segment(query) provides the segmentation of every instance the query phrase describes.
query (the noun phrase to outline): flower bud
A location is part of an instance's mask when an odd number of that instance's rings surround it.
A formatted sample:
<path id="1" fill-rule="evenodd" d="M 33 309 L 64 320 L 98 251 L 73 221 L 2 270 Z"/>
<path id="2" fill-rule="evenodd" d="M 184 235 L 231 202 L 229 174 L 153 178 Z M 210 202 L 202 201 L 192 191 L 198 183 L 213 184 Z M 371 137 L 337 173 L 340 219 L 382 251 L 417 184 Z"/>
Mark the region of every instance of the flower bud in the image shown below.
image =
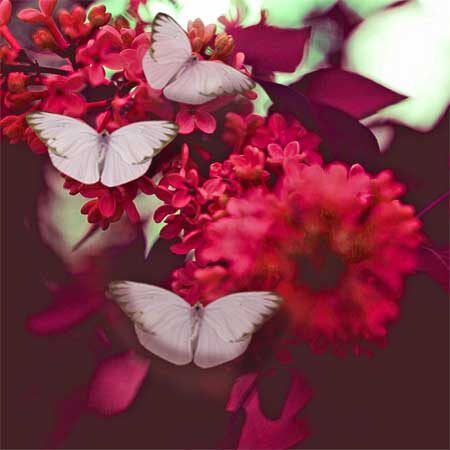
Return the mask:
<path id="1" fill-rule="evenodd" d="M 28 83 L 28 76 L 22 73 L 18 72 L 13 72 L 8 75 L 7 87 L 8 85 L 8 90 L 13 93 L 17 93 L 25 91 L 26 87 Z"/>
<path id="2" fill-rule="evenodd" d="M 91 24 L 95 27 L 100 27 L 105 25 L 109 22 L 111 18 L 111 14 L 106 12 L 106 7 L 103 5 L 99 5 L 93 8 L 92 8 L 88 15 L 88 19 Z"/>
<path id="3" fill-rule="evenodd" d="M 46 21 L 47 17 L 41 12 L 35 9 L 31 8 L 25 8 L 18 13 L 17 16 L 19 19 L 27 23 L 37 24 L 38 23 L 43 23 Z"/>
<path id="4" fill-rule="evenodd" d="M 215 48 L 213 54 L 211 58 L 214 59 L 223 59 L 229 56 L 233 52 L 235 44 L 234 45 L 234 40 L 232 36 L 225 33 L 221 33 L 216 37 L 215 42 Z"/>
<path id="5" fill-rule="evenodd" d="M 45 50 L 51 50 L 57 48 L 57 45 L 55 40 L 52 34 L 46 29 L 40 28 L 34 32 L 32 37 L 33 41 L 40 49 Z"/>
<path id="6" fill-rule="evenodd" d="M 3 26 L 8 24 L 10 20 L 11 16 L 12 6 L 10 0 L 1 0 L 0 3 L 0 26 Z"/>
<path id="7" fill-rule="evenodd" d="M 125 17 L 121 16 L 120 16 L 116 18 L 113 24 L 113 25 L 116 29 L 120 31 L 120 29 L 124 28 L 128 28 L 130 27 L 130 23 L 129 22 Z"/>
<path id="8" fill-rule="evenodd" d="M 49 17 L 53 14 L 54 9 L 56 5 L 57 0 L 39 0 L 39 6 L 42 13 Z"/>

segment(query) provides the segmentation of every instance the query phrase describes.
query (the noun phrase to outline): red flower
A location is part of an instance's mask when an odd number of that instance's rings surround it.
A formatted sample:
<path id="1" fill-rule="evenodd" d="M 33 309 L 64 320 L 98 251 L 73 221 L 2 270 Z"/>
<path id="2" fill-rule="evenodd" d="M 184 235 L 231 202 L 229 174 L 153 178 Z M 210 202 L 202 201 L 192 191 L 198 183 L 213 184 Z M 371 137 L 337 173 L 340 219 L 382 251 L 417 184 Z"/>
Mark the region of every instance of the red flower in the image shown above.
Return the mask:
<path id="1" fill-rule="evenodd" d="M 120 39 L 117 35 L 108 29 L 100 33 L 98 37 L 89 41 L 86 46 L 78 50 L 77 55 L 77 61 L 85 66 L 90 83 L 94 86 L 98 86 L 104 83 L 105 79 L 105 71 L 103 66 L 118 70 L 123 68 L 122 59 L 120 55 L 122 48 L 122 43 Z"/>
<path id="2" fill-rule="evenodd" d="M 259 149 L 252 146 L 245 147 L 242 155 L 231 155 L 229 160 L 234 166 L 234 172 L 237 178 L 245 181 L 256 182 L 267 179 L 270 174 L 264 169 L 265 161 L 265 154 Z"/>
<path id="3" fill-rule="evenodd" d="M 139 193 L 139 190 L 146 194 L 153 194 L 153 184 L 150 179 L 144 176 L 127 184 L 112 188 L 108 188 L 100 183 L 96 183 L 91 185 L 85 185 L 67 177 L 63 187 L 69 190 L 71 195 L 75 195 L 79 193 L 86 198 L 92 198 L 81 208 L 81 213 L 87 216 L 88 221 L 93 224 L 97 224 L 103 229 L 107 229 L 111 223 L 120 220 L 124 212 L 127 214 L 129 220 L 133 223 L 139 223 L 140 219 L 139 213 L 133 201 Z"/>
<path id="4" fill-rule="evenodd" d="M 10 142 L 14 144 L 20 142 L 23 138 L 27 126 L 23 115 L 18 116 L 16 115 L 9 115 L 0 120 L 2 134 L 8 138 Z"/>
<path id="5" fill-rule="evenodd" d="M 307 162 L 311 164 L 322 164 L 322 159 L 318 153 L 312 150 L 316 148 L 320 141 L 317 137 L 317 143 L 312 149 L 309 145 L 304 147 L 297 141 L 292 141 L 283 148 L 279 145 L 274 143 L 269 144 L 267 148 L 269 156 L 267 160 L 270 164 L 279 165 L 286 169 L 292 164 L 297 164 L 301 162 Z"/>
<path id="6" fill-rule="evenodd" d="M 172 206 L 176 208 L 182 208 L 188 205 L 192 201 L 204 202 L 206 199 L 206 193 L 203 189 L 199 187 L 199 176 L 197 170 L 191 169 L 187 171 L 185 176 L 175 173 L 166 175 L 165 180 L 169 185 L 176 189 L 175 190 L 171 200 Z"/>
<path id="7" fill-rule="evenodd" d="M 79 71 L 68 76 L 63 76 L 55 75 L 46 77 L 44 81 L 48 91 L 48 97 L 44 102 L 42 108 L 47 111 L 60 114 L 66 114 L 71 116 L 80 117 L 86 112 L 86 100 L 78 93 L 85 87 L 85 80 L 83 76 Z"/>
<path id="8" fill-rule="evenodd" d="M 300 335 L 317 350 L 321 344 L 358 343 L 361 339 L 378 341 L 386 336 L 386 324 L 398 317 L 398 300 L 401 295 L 404 276 L 414 271 L 416 266 L 415 251 L 421 241 L 420 226 L 411 207 L 402 204 L 397 200 L 403 191 L 402 186 L 394 182 L 389 172 L 383 172 L 376 177 L 371 177 L 358 165 L 349 170 L 342 165 L 336 164 L 323 168 L 318 165 L 291 164 L 288 171 L 273 193 L 261 188 L 249 191 L 240 198 L 231 199 L 226 206 L 227 216 L 207 224 L 202 236 L 203 242 L 196 252 L 197 258 L 205 264 L 219 261 L 226 264 L 228 275 L 235 282 L 234 289 L 276 289 L 282 296 Z"/>
<path id="9" fill-rule="evenodd" d="M 64 33 L 73 39 L 81 38 L 89 34 L 92 30 L 91 23 L 86 23 L 86 13 L 85 9 L 80 6 L 74 6 L 70 12 L 68 10 L 62 9 L 58 12 L 58 19 Z"/>
<path id="10" fill-rule="evenodd" d="M 190 108 L 186 106 L 182 106 L 176 117 L 175 121 L 179 126 L 179 134 L 188 134 L 192 133 L 195 129 L 199 129 L 205 133 L 210 134 L 214 133 L 216 126 L 216 120 L 211 114 L 200 107 L 198 108 Z"/>

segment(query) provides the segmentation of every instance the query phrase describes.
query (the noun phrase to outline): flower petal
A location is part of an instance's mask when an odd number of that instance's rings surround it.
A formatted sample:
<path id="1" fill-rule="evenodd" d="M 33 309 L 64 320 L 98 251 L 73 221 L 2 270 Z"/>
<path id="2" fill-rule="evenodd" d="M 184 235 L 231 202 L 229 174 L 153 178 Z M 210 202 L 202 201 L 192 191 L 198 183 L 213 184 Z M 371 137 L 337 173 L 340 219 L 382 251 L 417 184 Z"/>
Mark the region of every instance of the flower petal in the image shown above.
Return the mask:
<path id="1" fill-rule="evenodd" d="M 193 132 L 195 128 L 195 122 L 194 117 L 192 113 L 186 109 L 184 110 L 180 110 L 177 115 L 175 120 L 178 125 L 179 125 L 179 130 L 177 131 L 181 134 L 189 134 Z"/>
<path id="2" fill-rule="evenodd" d="M 102 215 L 103 216 L 107 218 L 111 218 L 114 214 L 116 209 L 116 199 L 112 192 L 108 189 L 109 190 L 105 190 L 104 194 L 100 197 L 99 202 L 99 208 Z"/>
<path id="3" fill-rule="evenodd" d="M 117 355 L 103 361 L 97 368 L 91 380 L 88 395 L 88 407 L 101 414 L 109 416 L 117 414 L 126 410 L 132 403 L 143 383 L 149 369 L 150 361 L 139 356 L 133 351 L 128 351 L 122 354 Z"/>
<path id="4" fill-rule="evenodd" d="M 187 190 L 182 189 L 177 191 L 172 198 L 172 206 L 176 207 L 177 208 L 182 208 L 186 206 L 191 200 L 192 197 L 189 194 Z"/>
<path id="5" fill-rule="evenodd" d="M 214 117 L 209 113 L 205 111 L 196 111 L 195 116 L 195 121 L 198 128 L 199 129 L 205 133 L 210 134 L 214 133 L 214 132 L 216 128 L 216 121 Z"/>

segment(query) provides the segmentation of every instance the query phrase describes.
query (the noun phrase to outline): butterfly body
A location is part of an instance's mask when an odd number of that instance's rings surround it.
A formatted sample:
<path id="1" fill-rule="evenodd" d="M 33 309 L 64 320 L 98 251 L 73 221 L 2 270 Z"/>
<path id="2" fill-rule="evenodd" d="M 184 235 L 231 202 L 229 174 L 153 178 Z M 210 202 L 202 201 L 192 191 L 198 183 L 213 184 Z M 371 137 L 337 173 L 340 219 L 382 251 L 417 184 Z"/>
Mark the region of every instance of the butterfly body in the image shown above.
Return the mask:
<path id="1" fill-rule="evenodd" d="M 175 294 L 159 287 L 135 282 L 124 281 L 111 283 L 108 290 L 108 296 L 116 300 L 125 313 L 134 321 L 137 338 L 147 350 L 176 365 L 183 365 L 192 362 L 202 368 L 213 367 L 232 360 L 244 353 L 250 343 L 252 335 L 262 323 L 270 317 L 280 304 L 280 298 L 269 292 L 241 292 L 225 296 L 205 306 L 198 302 L 192 306 Z"/>

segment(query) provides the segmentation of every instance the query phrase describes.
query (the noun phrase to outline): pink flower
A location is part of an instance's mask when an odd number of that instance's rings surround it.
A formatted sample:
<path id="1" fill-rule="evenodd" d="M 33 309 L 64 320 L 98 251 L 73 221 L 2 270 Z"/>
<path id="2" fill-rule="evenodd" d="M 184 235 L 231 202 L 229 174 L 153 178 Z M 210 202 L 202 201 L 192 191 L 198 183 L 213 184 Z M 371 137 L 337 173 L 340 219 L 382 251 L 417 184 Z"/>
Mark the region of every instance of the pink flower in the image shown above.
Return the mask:
<path id="1" fill-rule="evenodd" d="M 105 71 L 103 66 L 113 69 L 119 70 L 123 68 L 123 63 L 120 54 L 122 47 L 122 43 L 119 37 L 115 34 L 108 30 L 100 34 L 95 40 L 91 39 L 86 46 L 78 50 L 77 55 L 77 61 L 85 66 L 90 83 L 94 86 L 99 86 L 105 82 Z"/>
<path id="2" fill-rule="evenodd" d="M 279 144 L 272 143 L 268 145 L 267 150 L 269 155 L 268 162 L 275 165 L 280 165 L 285 169 L 292 164 L 297 164 L 301 162 L 307 162 L 310 164 L 322 164 L 322 159 L 317 152 L 313 151 L 312 146 L 308 145 L 303 148 L 299 141 L 292 141 L 283 148 Z M 318 137 L 316 144 L 313 148 L 315 149 L 321 140 Z"/>
<path id="3" fill-rule="evenodd" d="M 91 185 L 85 185 L 79 182 L 66 177 L 64 188 L 69 190 L 71 195 L 81 194 L 84 197 L 92 199 L 82 206 L 81 213 L 87 216 L 88 223 L 97 224 L 103 229 L 107 229 L 110 224 L 120 220 L 125 212 L 131 223 L 139 223 L 140 219 L 139 213 L 133 201 L 140 191 L 148 195 L 153 194 L 153 184 L 149 178 L 143 177 L 121 186 L 110 188 L 104 186 L 100 183 L 96 183 Z"/>
<path id="4" fill-rule="evenodd" d="M 86 23 L 86 13 L 85 9 L 80 6 L 74 6 L 70 12 L 64 9 L 59 10 L 58 15 L 58 19 L 61 26 L 65 34 L 73 39 L 76 39 L 87 35 L 92 31 L 92 27 L 90 22 Z"/>
<path id="5" fill-rule="evenodd" d="M 390 172 L 382 172 L 374 178 L 357 165 L 349 169 L 340 163 L 325 167 L 292 163 L 272 192 L 262 188 L 250 190 L 240 198 L 231 199 L 226 205 L 227 215 L 206 225 L 196 256 L 205 265 L 219 261 L 227 267 L 228 275 L 234 282 L 234 289 L 276 289 L 283 298 L 300 336 L 307 340 L 315 350 L 321 350 L 324 345 L 359 344 L 364 340 L 380 342 L 386 337 L 388 323 L 398 318 L 399 312 L 398 300 L 402 294 L 404 277 L 416 269 L 416 249 L 421 242 L 420 223 L 415 217 L 413 208 L 402 204 L 398 199 L 403 192 L 403 186 L 393 181 Z"/>
<path id="6" fill-rule="evenodd" d="M 201 108 L 190 108 L 184 105 L 183 105 L 178 113 L 176 117 L 176 122 L 179 126 L 179 134 L 188 134 L 192 133 L 196 128 L 205 133 L 210 134 L 214 133 L 216 126 L 216 121 L 214 117 L 208 112 Z"/>
<path id="7" fill-rule="evenodd" d="M 76 117 L 82 116 L 86 110 L 86 100 L 79 93 L 85 86 L 85 80 L 83 75 L 79 71 L 67 76 L 54 75 L 46 77 L 44 81 L 48 91 L 48 95 L 43 104 L 43 109 L 50 112 L 61 114 L 65 114 Z"/>
<path id="8" fill-rule="evenodd" d="M 257 182 L 268 178 L 269 174 L 264 168 L 265 162 L 265 154 L 259 149 L 252 146 L 245 147 L 242 155 L 231 155 L 229 160 L 234 166 L 234 171 L 238 179 L 254 182 Z"/>
<path id="9" fill-rule="evenodd" d="M 185 176 L 175 173 L 166 175 L 165 178 L 166 182 L 175 189 L 171 202 L 172 206 L 176 208 L 182 208 L 188 205 L 191 201 L 204 202 L 206 198 L 206 194 L 204 190 L 199 187 L 199 176 L 197 170 L 191 169 L 187 171 Z"/>
<path id="10" fill-rule="evenodd" d="M 1 119 L 0 122 L 2 133 L 5 136 L 14 144 L 20 142 L 23 138 L 27 126 L 23 115 L 18 116 L 16 115 L 10 115 Z"/>

